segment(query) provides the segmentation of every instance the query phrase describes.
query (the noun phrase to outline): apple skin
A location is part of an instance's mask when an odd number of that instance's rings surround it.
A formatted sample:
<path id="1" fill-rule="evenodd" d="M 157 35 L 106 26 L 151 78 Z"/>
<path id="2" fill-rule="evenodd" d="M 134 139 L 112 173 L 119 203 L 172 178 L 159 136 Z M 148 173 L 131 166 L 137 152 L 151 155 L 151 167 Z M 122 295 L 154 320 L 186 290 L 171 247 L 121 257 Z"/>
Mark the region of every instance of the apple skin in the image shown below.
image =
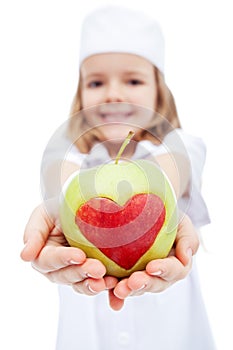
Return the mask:
<path id="1" fill-rule="evenodd" d="M 86 253 L 87 257 L 98 259 L 104 264 L 107 270 L 107 274 L 118 277 L 125 277 L 138 270 L 144 270 L 148 262 L 155 259 L 164 258 L 169 254 L 175 239 L 177 231 L 178 217 L 176 196 L 172 187 L 167 177 L 161 169 L 153 162 L 146 160 L 137 160 L 135 161 L 122 161 L 117 164 L 113 163 L 104 164 L 100 166 L 75 172 L 65 183 L 60 200 L 60 219 L 63 232 L 67 240 L 70 245 L 81 249 Z M 112 200 L 122 206 L 133 196 L 140 193 L 151 193 L 155 194 L 161 198 L 165 206 L 166 212 L 165 221 L 154 242 L 150 248 L 136 263 L 133 267 L 127 270 L 117 264 L 102 253 L 99 249 L 86 239 L 79 229 L 75 222 L 76 213 L 80 206 L 92 198 L 104 197 Z"/>

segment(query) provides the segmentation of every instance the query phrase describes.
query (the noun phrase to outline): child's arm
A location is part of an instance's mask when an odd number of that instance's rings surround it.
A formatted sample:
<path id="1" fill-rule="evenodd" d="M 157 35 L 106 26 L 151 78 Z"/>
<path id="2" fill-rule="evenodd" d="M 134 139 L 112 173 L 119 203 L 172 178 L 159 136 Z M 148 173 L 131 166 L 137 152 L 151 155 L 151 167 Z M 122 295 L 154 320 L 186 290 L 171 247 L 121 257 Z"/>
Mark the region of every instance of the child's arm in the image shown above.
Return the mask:
<path id="1" fill-rule="evenodd" d="M 177 198 L 180 198 L 187 191 L 190 184 L 191 177 L 191 173 L 190 162 L 185 156 L 177 153 L 168 153 L 155 157 L 155 161 L 167 175 L 174 190 Z"/>
<path id="2" fill-rule="evenodd" d="M 106 270 L 104 266 L 100 261 L 93 259 L 88 259 L 82 250 L 76 248 L 68 247 L 63 234 L 59 229 L 54 220 L 48 215 L 45 204 L 42 204 L 34 210 L 29 220 L 25 230 L 24 238 L 25 246 L 21 253 L 22 260 L 31 261 L 33 267 L 38 271 L 47 277 L 50 281 L 58 283 L 71 285 L 75 291 L 91 295 L 96 294 L 106 289 L 111 289 L 115 287 L 117 279 L 113 277 L 104 277 Z"/>

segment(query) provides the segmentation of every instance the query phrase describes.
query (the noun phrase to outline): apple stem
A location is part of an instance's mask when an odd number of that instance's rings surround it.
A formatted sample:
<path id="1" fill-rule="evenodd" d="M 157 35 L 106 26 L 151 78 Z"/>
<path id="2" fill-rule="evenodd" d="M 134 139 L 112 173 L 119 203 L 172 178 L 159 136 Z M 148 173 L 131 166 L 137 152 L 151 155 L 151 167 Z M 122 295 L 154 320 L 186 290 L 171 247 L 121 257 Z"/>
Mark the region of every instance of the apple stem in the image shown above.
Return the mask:
<path id="1" fill-rule="evenodd" d="M 134 135 L 134 132 L 132 131 L 130 131 L 127 136 L 123 143 L 122 144 L 118 152 L 115 160 L 115 164 L 118 164 L 118 162 L 122 154 L 126 147 L 127 146 Z"/>

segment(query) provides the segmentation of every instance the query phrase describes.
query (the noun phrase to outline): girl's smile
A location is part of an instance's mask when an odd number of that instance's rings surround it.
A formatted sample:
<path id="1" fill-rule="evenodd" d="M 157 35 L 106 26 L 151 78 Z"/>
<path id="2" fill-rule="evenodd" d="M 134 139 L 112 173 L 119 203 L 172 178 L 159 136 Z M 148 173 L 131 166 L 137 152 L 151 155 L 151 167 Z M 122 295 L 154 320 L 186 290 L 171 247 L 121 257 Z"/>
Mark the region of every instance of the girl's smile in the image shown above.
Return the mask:
<path id="1" fill-rule="evenodd" d="M 132 105 L 124 103 L 109 103 L 111 104 L 106 104 L 100 105 L 97 109 L 98 114 L 100 118 L 102 118 L 103 121 L 107 123 L 114 122 L 123 122 L 128 120 L 126 119 L 132 117 L 135 113 L 136 112 L 136 108 Z"/>

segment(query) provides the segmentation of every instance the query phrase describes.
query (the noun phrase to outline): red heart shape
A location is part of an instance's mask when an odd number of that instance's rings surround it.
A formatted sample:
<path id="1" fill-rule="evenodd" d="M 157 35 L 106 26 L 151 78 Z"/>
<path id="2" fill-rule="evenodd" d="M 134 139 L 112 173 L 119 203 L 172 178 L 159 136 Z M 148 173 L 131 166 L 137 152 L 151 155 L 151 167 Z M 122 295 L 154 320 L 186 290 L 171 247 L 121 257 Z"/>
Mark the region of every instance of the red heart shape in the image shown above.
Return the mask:
<path id="1" fill-rule="evenodd" d="M 107 198 L 101 197 L 91 199 L 82 205 L 77 211 L 75 221 L 83 235 L 104 254 L 120 266 L 127 270 L 133 267 L 139 259 L 153 244 L 164 222 L 166 213 L 164 204 L 160 197 L 153 194 L 137 194 L 128 200 L 124 206 L 120 206 L 115 202 Z"/>

